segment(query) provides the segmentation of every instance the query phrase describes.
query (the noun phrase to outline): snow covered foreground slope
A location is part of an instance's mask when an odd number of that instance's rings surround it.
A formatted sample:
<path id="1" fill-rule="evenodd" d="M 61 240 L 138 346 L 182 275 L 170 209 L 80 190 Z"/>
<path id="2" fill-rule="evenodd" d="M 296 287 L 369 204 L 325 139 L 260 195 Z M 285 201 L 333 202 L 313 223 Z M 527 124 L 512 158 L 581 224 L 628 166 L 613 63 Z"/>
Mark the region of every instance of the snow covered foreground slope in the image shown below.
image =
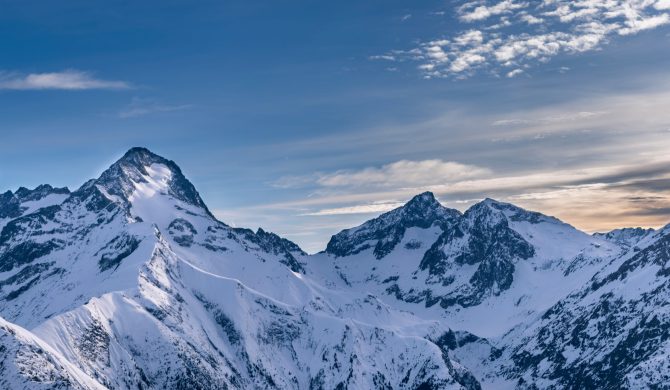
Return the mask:
<path id="1" fill-rule="evenodd" d="M 622 229 L 592 237 L 556 219 L 487 198 L 463 213 L 443 207 L 430 192 L 418 195 L 402 207 L 332 237 L 325 252 L 309 257 L 295 244 L 269 232 L 233 228 L 217 221 L 177 165 L 142 148 L 134 148 L 96 179 L 75 190 L 48 197 L 54 189 L 45 186 L 32 197 L 46 200 L 26 206 L 26 189 L 0 197 L 0 211 L 5 210 L 0 245 L 0 388 L 218 389 L 222 388 L 333 389 L 668 388 L 669 324 L 670 230 Z"/>
<path id="2" fill-rule="evenodd" d="M 445 324 L 394 309 L 373 295 L 332 289 L 315 282 L 305 271 L 309 258 L 294 244 L 271 233 L 232 228 L 214 219 L 195 189 L 174 163 L 141 148 L 134 148 L 102 174 L 57 203 L 9 218 L 0 235 L 0 368 L 2 388 L 87 389 L 220 389 L 225 388 L 332 389 L 337 388 L 476 389 L 479 384 L 467 370 L 450 359 L 445 349 L 433 341 L 450 331 Z"/>

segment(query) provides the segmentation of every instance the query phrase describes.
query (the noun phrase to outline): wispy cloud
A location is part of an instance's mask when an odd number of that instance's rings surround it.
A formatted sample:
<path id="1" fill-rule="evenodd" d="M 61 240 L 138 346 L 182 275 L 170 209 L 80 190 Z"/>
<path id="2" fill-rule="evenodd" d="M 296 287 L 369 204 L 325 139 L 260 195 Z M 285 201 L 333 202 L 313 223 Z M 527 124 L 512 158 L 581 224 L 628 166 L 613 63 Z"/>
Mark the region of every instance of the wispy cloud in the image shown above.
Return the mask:
<path id="1" fill-rule="evenodd" d="M 193 106 L 189 104 L 175 105 L 171 105 L 161 104 L 150 99 L 144 99 L 134 98 L 129 105 L 119 112 L 119 117 L 124 119 L 129 118 L 133 118 L 156 113 L 161 113 L 179 111 L 192 108 Z"/>
<path id="2" fill-rule="evenodd" d="M 356 170 L 341 170 L 331 173 L 317 173 L 307 176 L 292 176 L 280 178 L 274 185 L 285 188 L 302 186 L 312 184 L 327 188 L 342 187 L 411 187 L 476 178 L 491 173 L 488 169 L 472 165 L 435 159 L 418 161 L 401 160 L 378 167 L 368 167 Z"/>
<path id="3" fill-rule="evenodd" d="M 617 36 L 631 35 L 670 24 L 670 6 L 667 0 L 624 0 L 590 1 L 544 0 L 535 2 L 507 1 L 468 0 L 455 9 L 456 14 L 463 26 L 454 33 L 438 39 L 424 42 L 409 50 L 394 50 L 385 57 L 377 55 L 377 59 L 419 62 L 418 68 L 426 78 L 446 77 L 465 78 L 479 71 L 487 71 L 496 76 L 505 75 L 512 77 L 520 74 L 525 68 L 548 61 L 559 54 L 575 54 L 599 49 Z"/>
<path id="4" fill-rule="evenodd" d="M 128 82 L 99 79 L 94 77 L 93 73 L 74 70 L 67 70 L 62 72 L 38 73 L 25 74 L 8 72 L 0 72 L 0 90 L 96 90 L 120 90 L 133 88 Z"/>
<path id="5" fill-rule="evenodd" d="M 574 121 L 594 119 L 606 114 L 606 111 L 591 112 L 587 111 L 579 111 L 581 112 L 569 113 L 565 113 L 560 115 L 554 116 L 535 118 L 526 118 L 522 119 L 518 118 L 497 120 L 492 123 L 493 126 L 514 126 L 533 125 L 570 122 Z"/>
<path id="6" fill-rule="evenodd" d="M 312 212 L 301 214 L 304 216 L 326 216 L 341 215 L 364 214 L 376 214 L 389 211 L 396 208 L 400 207 L 405 203 L 401 202 L 371 202 L 373 203 L 343 207 L 324 209 Z"/>

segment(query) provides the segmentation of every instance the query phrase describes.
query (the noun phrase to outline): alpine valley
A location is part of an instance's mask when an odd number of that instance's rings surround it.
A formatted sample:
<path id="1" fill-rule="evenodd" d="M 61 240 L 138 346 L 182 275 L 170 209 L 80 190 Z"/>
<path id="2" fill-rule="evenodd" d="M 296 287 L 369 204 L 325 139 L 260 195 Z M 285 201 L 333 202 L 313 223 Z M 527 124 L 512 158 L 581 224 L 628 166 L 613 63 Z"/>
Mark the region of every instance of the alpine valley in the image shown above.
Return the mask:
<path id="1" fill-rule="evenodd" d="M 270 232 L 235 228 L 217 220 L 176 164 L 143 148 L 133 148 L 101 175 L 72 192 L 47 185 L 0 194 L 0 389 L 631 389 L 670 389 L 670 226 L 657 230 L 623 229 L 591 236 L 557 219 L 488 198 L 463 212 L 443 207 L 430 192 L 417 195 L 403 206 L 332 237 L 324 252 L 309 256 L 293 243 Z"/>

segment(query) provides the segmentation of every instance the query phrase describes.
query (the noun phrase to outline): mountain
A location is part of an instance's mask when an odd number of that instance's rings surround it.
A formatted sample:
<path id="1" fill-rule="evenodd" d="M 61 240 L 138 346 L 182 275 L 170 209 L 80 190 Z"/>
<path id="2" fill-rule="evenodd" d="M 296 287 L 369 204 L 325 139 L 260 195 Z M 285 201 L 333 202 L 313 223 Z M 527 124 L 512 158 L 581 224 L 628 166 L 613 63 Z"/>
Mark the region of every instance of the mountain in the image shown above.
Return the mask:
<path id="1" fill-rule="evenodd" d="M 46 183 L 31 190 L 24 187 L 19 188 L 16 192 L 8 191 L 0 195 L 0 229 L 10 220 L 32 212 L 41 208 L 59 204 L 69 195 L 70 191 L 66 188 L 54 188 Z"/>
<path id="2" fill-rule="evenodd" d="M 616 243 L 621 246 L 628 248 L 634 247 L 636 245 L 645 238 L 655 233 L 654 229 L 645 229 L 638 227 L 636 228 L 626 228 L 616 229 L 606 233 L 594 233 L 594 236 Z"/>
<path id="3" fill-rule="evenodd" d="M 449 330 L 445 325 L 396 310 L 372 295 L 331 289 L 310 279 L 307 269 L 308 256 L 294 243 L 261 229 L 256 232 L 231 227 L 217 220 L 176 164 L 142 148 L 133 148 L 97 178 L 89 181 L 60 201 L 10 216 L 0 235 L 0 310 L 2 337 L 0 370 L 7 388 L 143 389 L 300 388 L 421 388 L 476 389 L 480 386 L 468 370 L 448 357 L 448 353 L 432 340 Z"/>
<path id="4" fill-rule="evenodd" d="M 591 236 L 553 217 L 487 198 L 462 212 L 442 206 L 431 192 L 418 194 L 401 207 L 333 236 L 323 252 L 308 256 L 298 245 L 271 232 L 232 227 L 216 219 L 178 165 L 143 148 L 132 148 L 97 178 L 90 180 L 73 192 L 45 185 L 32 190 L 22 189 L 0 195 L 0 389 L 457 389 L 668 388 L 670 342 L 669 293 L 670 226 L 659 230 L 621 229 Z"/>
<path id="5" fill-rule="evenodd" d="M 395 249 L 396 245 L 401 241 L 408 228 L 429 228 L 433 225 L 447 225 L 458 218 L 461 214 L 456 210 L 445 208 L 437 201 L 432 193 L 427 192 L 414 197 L 404 206 L 384 214 L 356 228 L 345 230 L 332 237 L 327 246 L 326 253 L 341 257 L 353 255 L 373 247 L 374 258 L 380 259 L 386 256 Z"/>
<path id="6" fill-rule="evenodd" d="M 524 210 L 513 205 L 488 199 L 474 205 L 463 213 L 445 208 L 438 203 L 432 194 L 423 194 L 411 200 L 408 204 L 354 228 L 335 235 L 328 245 L 326 252 L 314 256 L 315 260 L 309 262 L 311 273 L 321 277 L 321 283 L 387 297 L 397 308 L 420 313 L 424 317 L 447 321 L 451 327 L 489 337 L 500 336 L 529 317 L 549 308 L 552 304 L 582 285 L 609 260 L 626 250 L 615 242 L 588 235 L 555 218 Z M 425 199 L 424 207 L 416 207 L 417 199 Z M 389 248 L 382 257 L 378 256 L 380 247 Z M 498 319 L 494 322 L 485 321 L 490 315 Z"/>

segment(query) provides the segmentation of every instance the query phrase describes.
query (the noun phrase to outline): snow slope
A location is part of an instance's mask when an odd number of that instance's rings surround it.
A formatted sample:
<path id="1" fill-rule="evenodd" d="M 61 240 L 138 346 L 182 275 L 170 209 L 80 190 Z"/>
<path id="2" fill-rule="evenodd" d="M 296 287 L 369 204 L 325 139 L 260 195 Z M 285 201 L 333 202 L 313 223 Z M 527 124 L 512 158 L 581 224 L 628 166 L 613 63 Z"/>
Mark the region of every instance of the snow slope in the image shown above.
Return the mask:
<path id="1" fill-rule="evenodd" d="M 508 371 L 520 375 L 524 383 L 540 383 L 549 388 L 668 388 L 670 384 L 670 311 L 667 306 L 670 299 L 670 228 L 666 227 L 638 242 L 639 250 L 632 250 L 614 260 L 593 276 L 589 282 L 547 310 L 542 317 L 511 332 L 503 340 L 509 346 L 502 359 Z"/>
<path id="2" fill-rule="evenodd" d="M 98 382 L 78 369 L 76 365 L 66 359 L 56 351 L 47 343 L 37 337 L 30 332 L 16 325 L 9 323 L 0 317 L 0 388 L 16 390 L 43 389 L 75 389 L 98 390 L 105 389 Z"/>

